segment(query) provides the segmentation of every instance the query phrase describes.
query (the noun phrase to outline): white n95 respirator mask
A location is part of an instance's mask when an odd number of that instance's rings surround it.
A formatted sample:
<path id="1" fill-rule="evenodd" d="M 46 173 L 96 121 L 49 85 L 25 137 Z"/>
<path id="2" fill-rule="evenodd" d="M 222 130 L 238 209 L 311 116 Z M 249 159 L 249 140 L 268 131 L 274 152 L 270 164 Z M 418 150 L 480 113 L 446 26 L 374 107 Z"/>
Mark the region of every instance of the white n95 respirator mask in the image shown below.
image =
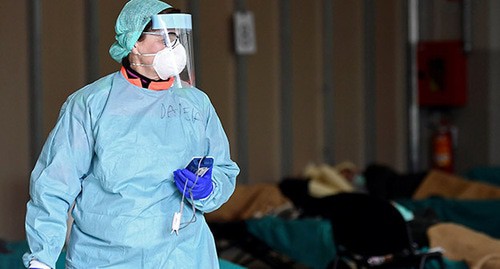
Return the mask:
<path id="1" fill-rule="evenodd" d="M 186 65 L 187 57 L 185 47 L 179 43 L 171 48 L 167 47 L 156 53 L 153 60 L 152 66 L 160 78 L 164 80 L 179 75 L 184 69 Z"/>

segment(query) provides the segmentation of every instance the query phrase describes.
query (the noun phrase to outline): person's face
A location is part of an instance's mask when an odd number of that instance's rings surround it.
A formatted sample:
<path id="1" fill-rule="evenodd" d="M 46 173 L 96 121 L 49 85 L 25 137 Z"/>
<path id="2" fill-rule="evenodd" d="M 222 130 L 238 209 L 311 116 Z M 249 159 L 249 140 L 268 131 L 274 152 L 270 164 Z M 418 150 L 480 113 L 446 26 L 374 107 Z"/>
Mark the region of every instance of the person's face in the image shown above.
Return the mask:
<path id="1" fill-rule="evenodd" d="M 153 31 L 144 32 L 141 38 L 136 43 L 133 48 L 129 59 L 131 63 L 140 63 L 142 66 L 133 66 L 132 68 L 141 74 L 149 78 L 154 79 L 159 79 L 159 76 L 156 72 L 152 65 L 154 61 L 156 54 L 167 47 L 175 47 L 176 44 L 178 44 L 178 38 L 176 33 L 172 31 L 167 32 L 167 35 L 163 34 L 166 32 L 159 30 Z"/>
<path id="2" fill-rule="evenodd" d="M 155 54 L 161 50 L 165 48 L 165 44 L 163 36 L 160 31 L 153 31 L 144 35 L 143 34 L 144 38 L 137 42 L 133 49 L 135 49 L 137 54 L 149 54 L 147 55 Z M 142 57 L 141 62 L 145 64 L 152 64 L 154 57 L 155 56 L 148 56 Z"/>

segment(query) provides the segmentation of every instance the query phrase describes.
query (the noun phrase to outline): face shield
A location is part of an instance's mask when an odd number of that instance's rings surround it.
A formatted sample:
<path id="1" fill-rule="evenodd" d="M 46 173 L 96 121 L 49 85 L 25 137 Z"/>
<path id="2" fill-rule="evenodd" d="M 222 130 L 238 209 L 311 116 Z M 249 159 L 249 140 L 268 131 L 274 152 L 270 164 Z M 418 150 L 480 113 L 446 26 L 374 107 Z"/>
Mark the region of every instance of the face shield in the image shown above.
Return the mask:
<path id="1" fill-rule="evenodd" d="M 195 87 L 195 74 L 192 35 L 192 29 L 191 14 L 173 13 L 175 14 L 160 14 L 152 16 L 152 29 L 156 35 L 162 35 L 166 47 L 154 58 L 160 62 L 153 63 L 158 74 L 162 79 L 167 79 L 170 77 L 175 77 L 175 86 L 182 88 Z"/>

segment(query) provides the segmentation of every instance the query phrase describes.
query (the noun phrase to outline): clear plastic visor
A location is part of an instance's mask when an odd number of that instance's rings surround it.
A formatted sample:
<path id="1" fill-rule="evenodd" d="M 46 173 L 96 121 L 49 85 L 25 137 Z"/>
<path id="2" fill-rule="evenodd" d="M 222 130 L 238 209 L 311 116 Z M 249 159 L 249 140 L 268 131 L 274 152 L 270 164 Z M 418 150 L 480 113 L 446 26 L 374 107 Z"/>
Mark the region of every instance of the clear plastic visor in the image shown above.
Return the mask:
<path id="1" fill-rule="evenodd" d="M 160 14 L 152 16 L 152 27 L 153 31 L 143 33 L 146 34 L 157 35 L 162 37 L 166 48 L 171 48 L 173 52 L 178 51 L 175 46 L 182 45 L 185 50 L 185 59 L 186 63 L 184 68 L 174 77 L 176 81 L 175 85 L 180 88 L 184 88 L 195 87 L 195 73 L 193 48 L 191 14 L 175 13 L 176 14 Z M 177 61 L 185 61 L 176 53 L 172 53 L 172 57 L 180 57 L 174 60 Z"/>

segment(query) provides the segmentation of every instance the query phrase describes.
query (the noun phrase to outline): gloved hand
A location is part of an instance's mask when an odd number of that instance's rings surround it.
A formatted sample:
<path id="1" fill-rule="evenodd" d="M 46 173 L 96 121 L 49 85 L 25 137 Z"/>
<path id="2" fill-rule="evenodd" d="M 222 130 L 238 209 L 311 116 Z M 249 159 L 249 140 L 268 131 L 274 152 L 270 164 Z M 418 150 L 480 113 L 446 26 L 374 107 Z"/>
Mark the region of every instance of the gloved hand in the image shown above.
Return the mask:
<path id="1" fill-rule="evenodd" d="M 29 266 L 30 269 L 52 269 L 49 266 L 43 263 L 36 260 L 31 260 Z"/>
<path id="2" fill-rule="evenodd" d="M 206 173 L 202 176 L 197 177 L 196 175 L 187 169 L 179 169 L 174 172 L 174 179 L 176 186 L 181 193 L 184 191 L 184 187 L 187 183 L 184 193 L 186 197 L 191 197 L 190 192 L 192 193 L 192 198 L 196 200 L 205 198 L 209 196 L 213 191 L 212 174 L 212 168 L 210 167 Z"/>

